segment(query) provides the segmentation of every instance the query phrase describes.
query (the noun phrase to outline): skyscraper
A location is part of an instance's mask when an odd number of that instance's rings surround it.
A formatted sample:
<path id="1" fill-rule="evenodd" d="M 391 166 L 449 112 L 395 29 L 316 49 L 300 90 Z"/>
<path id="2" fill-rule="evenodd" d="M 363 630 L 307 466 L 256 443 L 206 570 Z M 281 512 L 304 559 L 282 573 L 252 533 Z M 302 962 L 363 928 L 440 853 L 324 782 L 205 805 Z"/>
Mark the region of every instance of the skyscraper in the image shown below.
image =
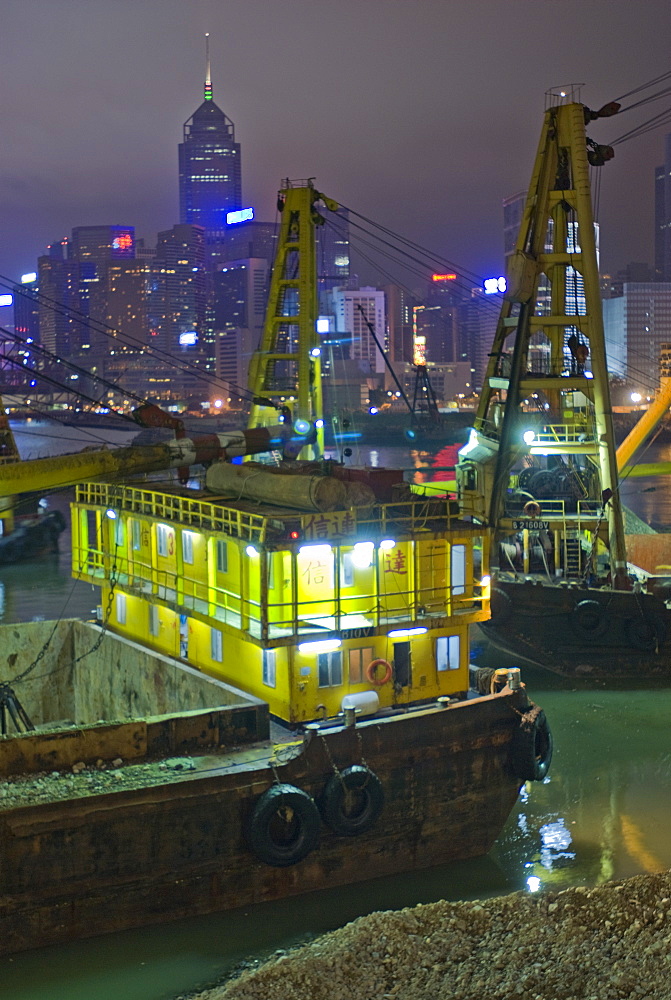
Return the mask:
<path id="1" fill-rule="evenodd" d="M 235 142 L 235 129 L 233 123 L 213 100 L 209 54 L 208 50 L 203 102 L 184 126 L 184 138 L 179 148 L 180 223 L 202 226 L 208 239 L 226 230 L 226 213 L 242 208 L 240 144 Z"/>

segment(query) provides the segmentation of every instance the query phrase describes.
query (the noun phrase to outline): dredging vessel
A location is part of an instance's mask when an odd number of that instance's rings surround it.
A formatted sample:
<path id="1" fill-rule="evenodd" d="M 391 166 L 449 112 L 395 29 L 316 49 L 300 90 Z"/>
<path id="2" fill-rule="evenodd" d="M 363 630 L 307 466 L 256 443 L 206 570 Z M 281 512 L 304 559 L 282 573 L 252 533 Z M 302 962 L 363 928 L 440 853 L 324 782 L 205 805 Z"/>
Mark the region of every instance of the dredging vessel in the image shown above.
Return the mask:
<path id="1" fill-rule="evenodd" d="M 0 950 L 4 952 L 248 904 L 485 854 L 499 835 L 524 782 L 545 779 L 553 748 L 545 713 L 529 700 L 517 670 L 485 674 L 483 694 L 469 698 L 469 627 L 489 615 L 488 530 L 462 516 L 454 502 L 413 494 L 394 470 L 350 470 L 322 460 L 315 394 L 319 389 L 313 232 L 321 196 L 311 184 L 287 185 L 281 193 L 283 216 L 264 339 L 252 369 L 258 393 L 249 434 L 281 438 L 265 426 L 278 416 L 272 398 L 294 396 L 289 437 L 298 451 L 310 448 L 309 463 L 229 465 L 183 438 L 161 445 L 184 472 L 196 462 L 208 464 L 204 485 L 193 489 L 174 481 L 94 481 L 86 455 L 72 510 L 73 574 L 101 588 L 100 622 L 31 623 L 0 628 L 3 715 L 23 730 L 0 738 L 0 870 Z"/>
<path id="2" fill-rule="evenodd" d="M 612 150 L 586 137 L 586 124 L 616 113 L 620 106 L 612 103 L 595 113 L 577 100 L 575 91 L 549 92 L 548 105 L 515 249 L 507 261 L 507 286 L 475 422 L 469 442 L 461 451 L 457 476 L 462 510 L 492 529 L 492 618 L 484 624 L 474 648 L 475 658 L 491 646 L 505 662 L 531 664 L 574 679 L 671 682 L 671 614 L 654 580 L 660 557 L 642 535 L 626 536 L 619 485 L 624 466 L 651 427 L 635 429 L 617 454 L 614 436 L 603 326 L 589 170 L 612 158 Z M 659 414 L 668 408 L 668 398 L 657 407 Z"/>

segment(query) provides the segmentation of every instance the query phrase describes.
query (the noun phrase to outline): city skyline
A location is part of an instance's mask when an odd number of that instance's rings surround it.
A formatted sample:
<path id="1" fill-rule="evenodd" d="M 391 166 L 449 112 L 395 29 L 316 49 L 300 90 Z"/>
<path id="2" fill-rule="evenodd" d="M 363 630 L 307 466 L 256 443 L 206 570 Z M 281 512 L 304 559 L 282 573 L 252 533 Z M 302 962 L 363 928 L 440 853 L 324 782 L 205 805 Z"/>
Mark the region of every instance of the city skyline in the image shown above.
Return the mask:
<path id="1" fill-rule="evenodd" d="M 198 103 L 205 68 L 204 35 L 210 31 L 213 81 L 219 104 L 234 121 L 245 155 L 244 202 L 255 206 L 258 218 L 273 219 L 276 190 L 282 176 L 316 176 L 318 187 L 337 199 L 483 276 L 496 272 L 502 263 L 502 199 L 525 187 L 543 112 L 543 91 L 563 80 L 586 80 L 581 99 L 596 107 L 665 70 L 664 25 L 671 27 L 671 12 L 662 3 L 572 3 L 564 5 L 565 16 L 580 9 L 580 23 L 569 45 L 553 31 L 552 4 L 508 3 L 504 19 L 493 0 L 464 11 L 430 0 L 411 6 L 367 0 L 366 4 L 289 1 L 279 22 L 265 3 L 189 4 L 189 17 L 182 4 L 166 0 L 159 9 L 147 3 L 108 5 L 63 0 L 56 6 L 37 0 L 8 0 L 2 24 L 6 50 L 2 67 L 8 90 L 8 142 L 0 156 L 4 219 L 0 271 L 16 280 L 46 247 L 78 225 L 131 224 L 148 241 L 179 219 L 175 147 L 181 128 Z M 603 267 L 613 271 L 639 258 L 652 264 L 654 170 L 663 157 L 663 129 L 617 148 L 616 160 L 602 170 L 601 213 Z M 591 131 L 598 141 L 608 142 L 636 124 L 632 116 L 594 124 Z M 513 42 L 525 58 L 510 61 Z M 480 69 L 485 56 L 489 70 L 486 81 Z"/>

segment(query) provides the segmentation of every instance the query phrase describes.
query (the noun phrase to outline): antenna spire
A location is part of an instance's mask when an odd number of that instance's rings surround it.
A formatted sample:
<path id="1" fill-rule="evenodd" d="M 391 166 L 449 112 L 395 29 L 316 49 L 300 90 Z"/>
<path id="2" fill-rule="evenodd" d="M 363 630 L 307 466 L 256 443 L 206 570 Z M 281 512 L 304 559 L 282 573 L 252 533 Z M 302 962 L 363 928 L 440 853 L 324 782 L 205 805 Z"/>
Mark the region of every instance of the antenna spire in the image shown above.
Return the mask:
<path id="1" fill-rule="evenodd" d="M 212 101 L 212 95 L 211 69 L 210 65 L 209 42 L 209 32 L 205 34 L 206 56 L 206 76 L 204 90 L 204 97 L 205 101 Z"/>

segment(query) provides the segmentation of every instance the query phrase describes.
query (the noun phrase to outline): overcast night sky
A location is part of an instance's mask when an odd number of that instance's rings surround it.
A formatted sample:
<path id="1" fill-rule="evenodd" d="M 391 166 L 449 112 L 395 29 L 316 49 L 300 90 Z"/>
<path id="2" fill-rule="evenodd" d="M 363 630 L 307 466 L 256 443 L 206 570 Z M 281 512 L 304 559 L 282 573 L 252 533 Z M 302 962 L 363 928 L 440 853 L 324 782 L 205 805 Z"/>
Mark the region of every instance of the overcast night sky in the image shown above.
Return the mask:
<path id="1" fill-rule="evenodd" d="M 46 245 L 79 225 L 130 224 L 152 243 L 157 231 L 178 222 L 177 148 L 184 124 L 202 100 L 205 31 L 210 31 L 214 99 L 236 125 L 236 138 L 242 145 L 243 195 L 261 220 L 275 219 L 275 195 L 281 177 L 316 177 L 317 186 L 334 198 L 483 276 L 500 271 L 502 259 L 502 198 L 526 189 L 542 122 L 545 90 L 558 85 L 583 82 L 582 101 L 595 108 L 671 69 L 671 4 L 664 0 L 290 0 L 3 0 L 0 22 L 0 74 L 2 81 L 0 272 L 14 278 L 32 269 Z M 602 270 L 615 270 L 636 259 L 653 263 L 653 168 L 662 161 L 665 127 L 617 147 L 615 160 L 603 167 L 600 207 Z M 671 103 L 668 98 L 589 128 L 598 142 L 611 141 Z"/>

